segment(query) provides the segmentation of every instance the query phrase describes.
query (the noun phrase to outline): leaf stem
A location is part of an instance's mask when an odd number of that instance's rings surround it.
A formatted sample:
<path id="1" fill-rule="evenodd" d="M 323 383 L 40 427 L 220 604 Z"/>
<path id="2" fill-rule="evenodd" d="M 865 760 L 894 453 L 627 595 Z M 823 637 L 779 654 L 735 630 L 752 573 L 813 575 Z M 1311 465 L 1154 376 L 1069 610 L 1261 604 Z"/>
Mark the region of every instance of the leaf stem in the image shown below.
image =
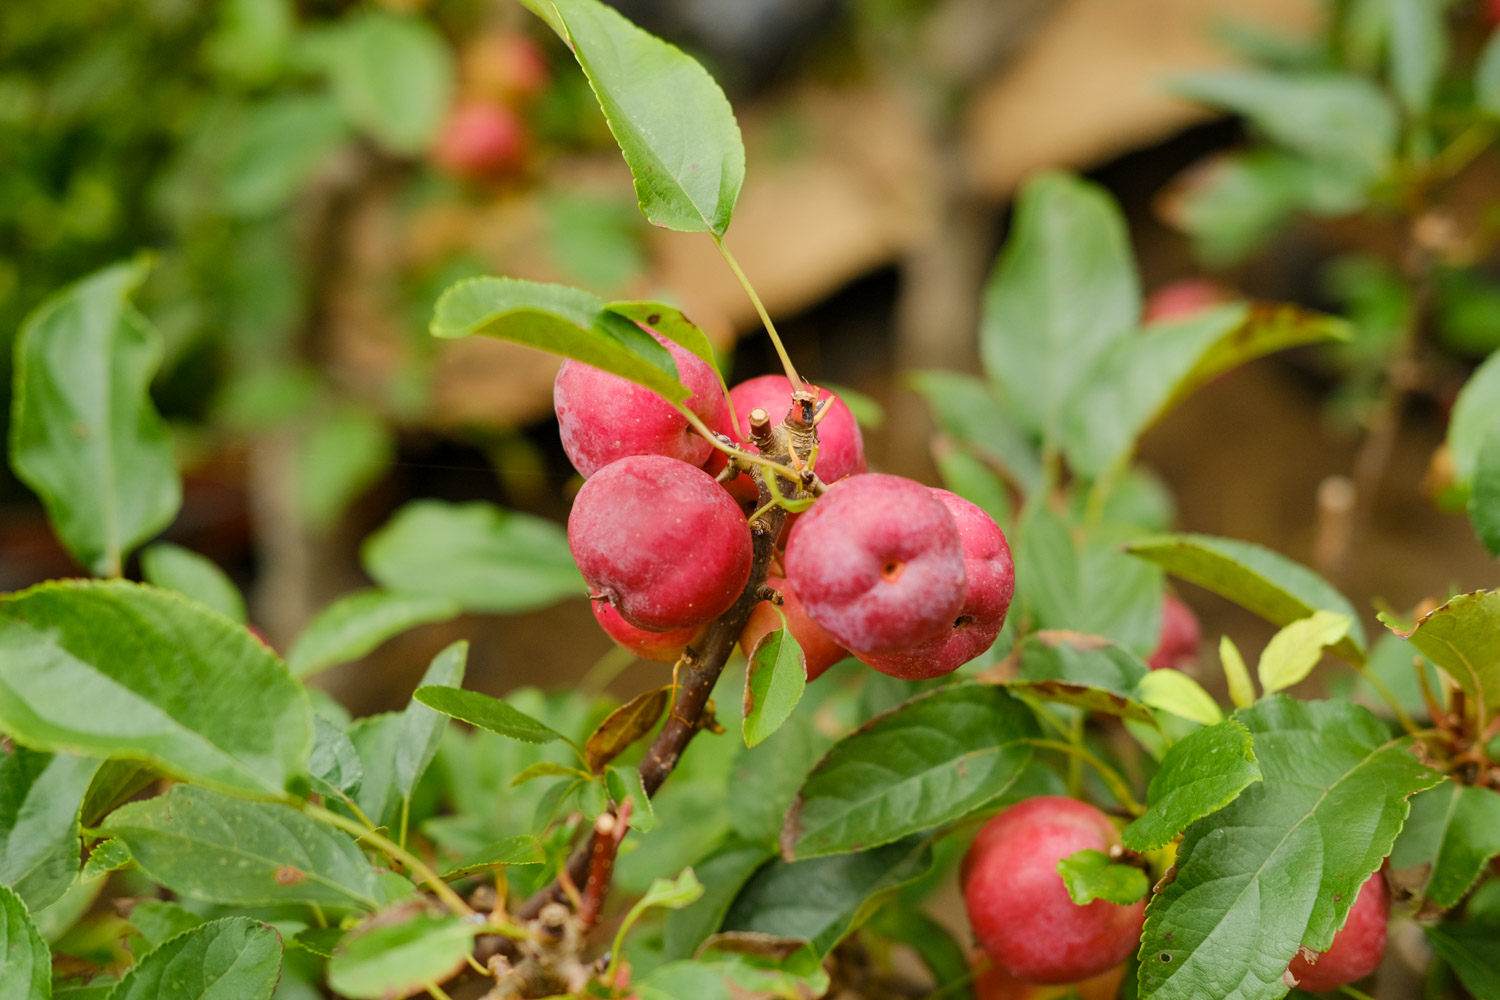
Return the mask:
<path id="1" fill-rule="evenodd" d="M 475 915 L 475 911 L 423 861 L 383 835 L 363 827 L 355 821 L 309 802 L 299 800 L 296 805 L 310 817 L 342 830 L 357 838 L 370 842 L 394 860 L 401 862 L 420 878 L 450 910 L 461 917 L 469 918 Z"/>
<path id="2" fill-rule="evenodd" d="M 1371 996 L 1349 985 L 1346 984 L 1339 987 L 1340 992 L 1357 1000 L 1374 1000 Z"/>
<path id="3" fill-rule="evenodd" d="M 785 348 L 765 307 L 738 263 L 719 235 L 713 234 L 714 243 L 750 299 L 771 339 L 777 354 L 781 361 L 794 393 L 802 391 L 802 382 Z"/>
<path id="4" fill-rule="evenodd" d="M 1146 812 L 1145 808 L 1134 798 L 1128 784 L 1120 774 L 1083 746 L 1068 742 L 1036 738 L 1030 738 L 1020 741 L 1037 748 L 1054 750 L 1069 755 L 1072 759 L 1091 765 L 1122 806 L 1136 816 Z"/>
<path id="5" fill-rule="evenodd" d="M 787 465 L 724 443 L 702 422 L 701 418 L 679 402 L 676 407 L 688 421 L 711 445 L 727 454 L 745 461 L 760 465 L 793 482 L 799 482 L 801 477 L 798 471 Z"/>
<path id="6" fill-rule="evenodd" d="M 1393 690 L 1367 666 L 1356 668 L 1368 683 L 1377 691 L 1390 707 L 1398 722 L 1409 735 L 1415 735 L 1421 730 L 1401 705 Z M 1425 672 L 1418 668 L 1422 685 L 1426 689 Z"/>

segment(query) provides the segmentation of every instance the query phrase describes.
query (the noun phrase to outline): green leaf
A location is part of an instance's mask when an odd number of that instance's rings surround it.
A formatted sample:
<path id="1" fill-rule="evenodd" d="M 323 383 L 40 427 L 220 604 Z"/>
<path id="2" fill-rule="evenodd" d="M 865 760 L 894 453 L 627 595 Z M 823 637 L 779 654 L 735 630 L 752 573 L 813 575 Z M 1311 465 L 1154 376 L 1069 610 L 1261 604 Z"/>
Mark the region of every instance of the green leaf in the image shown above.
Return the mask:
<path id="1" fill-rule="evenodd" d="M 922 837 L 910 837 L 872 850 L 792 862 L 776 859 L 758 870 L 733 902 L 723 922 L 723 931 L 748 931 L 807 940 L 822 957 L 881 906 L 897 890 L 925 874 L 933 864 L 931 843 Z"/>
<path id="2" fill-rule="evenodd" d="M 307 697 L 275 655 L 242 627 L 176 593 L 133 583 L 71 581 L 45 584 L 0 599 L 0 725 L 19 742 L 40 749 L 100 757 L 145 759 L 178 777 L 239 794 L 273 797 L 281 794 L 291 776 L 300 773 L 311 744 L 312 714 Z"/>
<path id="3" fill-rule="evenodd" d="M 1500 37 L 1492 32 L 1482 50 L 1475 69 L 1474 86 L 1475 103 L 1479 110 L 1490 116 L 1500 117 Z"/>
<path id="4" fill-rule="evenodd" d="M 451 504 L 426 500 L 406 504 L 393 519 L 366 540 L 362 553 L 363 564 L 374 579 L 389 592 L 454 601 L 469 611 L 514 613 L 542 608 L 568 597 L 584 596 L 588 591 L 572 560 L 563 528 L 553 522 L 527 514 L 507 511 L 486 503 Z"/>
<path id="5" fill-rule="evenodd" d="M 1422 928 L 1428 943 L 1436 954 L 1448 963 L 1465 987 L 1473 996 L 1482 1000 L 1500 996 L 1500 928 L 1492 924 L 1476 923 L 1445 923 Z"/>
<path id="6" fill-rule="evenodd" d="M 396 790 L 403 799 L 410 800 L 418 782 L 435 756 L 449 717 L 414 699 L 402 711 L 403 733 L 394 761 Z M 434 657 L 420 683 L 421 690 L 430 691 L 437 689 L 458 690 L 464 678 L 469 647 L 468 642 L 460 640 L 449 645 Z"/>
<path id="7" fill-rule="evenodd" d="M 617 301 L 607 303 L 603 308 L 609 312 L 641 325 L 648 327 L 687 350 L 707 364 L 718 374 L 719 368 L 718 359 L 712 343 L 704 332 L 676 308 L 655 301 Z"/>
<path id="8" fill-rule="evenodd" d="M 648 34 L 597 0 L 522 0 L 568 42 L 591 85 L 632 174 L 641 211 L 655 225 L 686 232 L 707 231 L 721 237 L 727 229 L 744 176 L 745 156 L 741 136 L 728 100 L 705 69 L 679 49 Z"/>
<path id="9" fill-rule="evenodd" d="M 1393 88 L 1409 115 L 1421 119 L 1430 110 L 1434 94 L 1448 60 L 1448 36 L 1445 5 L 1424 0 L 1386 0 L 1388 74 Z"/>
<path id="10" fill-rule="evenodd" d="M 293 937 L 290 943 L 314 955 L 324 958 L 330 958 L 347 931 L 338 928 L 330 927 L 324 928 L 312 927 L 299 932 Z"/>
<path id="11" fill-rule="evenodd" d="M 978 457 L 964 445 L 955 444 L 944 437 L 933 444 L 933 455 L 943 486 L 980 507 L 998 524 L 1007 525 L 1012 522 L 1014 511 L 1006 484 L 988 463 Z"/>
<path id="12" fill-rule="evenodd" d="M 397 789 L 395 762 L 405 737 L 405 715 L 400 712 L 388 712 L 357 719 L 348 727 L 347 734 L 359 757 L 363 778 L 353 795 L 355 805 L 377 826 L 393 826 L 398 820 L 403 797 Z"/>
<path id="13" fill-rule="evenodd" d="M 466 957 L 472 950 L 474 937 L 482 926 L 464 922 L 455 916 L 419 913 L 402 922 L 385 924 L 374 923 L 350 932 L 343 938 L 328 965 L 328 984 L 338 994 L 359 1000 L 382 1000 L 410 996 L 424 991 L 427 984 L 444 982 L 466 964 Z"/>
<path id="14" fill-rule="evenodd" d="M 1226 634 L 1221 637 L 1219 648 L 1221 666 L 1223 670 L 1231 700 L 1237 708 L 1247 707 L 1255 702 L 1257 695 L 1244 660 L 1238 648 Z"/>
<path id="15" fill-rule="evenodd" d="M 463 610 L 456 601 L 442 595 L 393 592 L 372 588 L 344 595 L 320 611 L 296 639 L 288 653 L 288 666 L 294 677 L 305 678 L 331 667 L 361 658 L 389 639 L 416 626 L 453 618 Z"/>
<path id="16" fill-rule="evenodd" d="M 837 743 L 807 777 L 787 816 L 781 835 L 782 854 L 788 858 L 811 858 L 873 847 L 963 817 L 1002 795 L 1033 757 L 1029 740 L 1040 737 L 1038 726 L 1029 709 L 1002 688 L 980 683 L 959 683 L 914 698 L 891 712 L 877 717 Z"/>
<path id="17" fill-rule="evenodd" d="M 1248 1000 L 1275 1000 L 1287 992 L 1282 976 L 1300 946 L 1316 952 L 1327 950 L 1361 887 L 1387 855 L 1408 811 L 1407 797 L 1442 780 L 1442 776 L 1417 762 L 1408 739 L 1391 739 L 1385 724 L 1367 710 L 1344 702 L 1302 702 L 1274 694 L 1233 717 L 1249 729 L 1264 780 L 1245 789 L 1229 806 L 1191 825 L 1177 851 L 1176 876 L 1159 889 L 1148 906 L 1139 973 L 1141 995 L 1156 1000 L 1181 1000 L 1233 995 Z"/>
<path id="18" fill-rule="evenodd" d="M 593 775 L 577 766 L 570 767 L 550 761 L 544 760 L 527 766 L 509 782 L 512 788 L 543 777 L 563 777 L 590 780 Z"/>
<path id="19" fill-rule="evenodd" d="M 736 794 L 727 797 L 729 827 L 738 837 L 775 848 L 787 811 L 808 774 L 832 744 L 832 738 L 821 730 L 811 711 L 796 714 L 760 747 L 753 752 L 741 747 L 729 782 Z"/>
<path id="20" fill-rule="evenodd" d="M 0 754 L 0 883 L 13 889 L 30 910 L 40 910 L 62 897 L 80 869 L 79 815 L 82 802 L 100 762 L 64 754 L 52 756 L 17 747 L 11 754 Z"/>
<path id="21" fill-rule="evenodd" d="M 1150 890 L 1150 882 L 1142 869 L 1131 865 L 1112 863 L 1108 855 L 1098 850 L 1084 849 L 1060 860 L 1056 866 L 1073 903 L 1083 907 L 1098 898 L 1121 905 L 1131 905 L 1144 898 Z"/>
<path id="22" fill-rule="evenodd" d="M 187 785 L 176 785 L 163 796 L 126 805 L 111 815 L 101 829 L 122 841 L 147 876 L 182 895 L 201 900 L 240 906 L 265 906 L 296 903 L 377 909 L 379 892 L 371 865 L 349 836 L 321 824 L 286 805 L 241 800 Z"/>
<path id="23" fill-rule="evenodd" d="M 691 392 L 679 382 L 675 361 L 667 350 L 636 324 L 608 310 L 604 301 L 579 289 L 507 278 L 477 277 L 455 283 L 438 299 L 430 329 L 434 336 L 448 338 L 484 334 L 572 358 L 647 387 L 671 401 L 686 401 Z"/>
<path id="24" fill-rule="evenodd" d="M 529 835 L 521 835 L 506 838 L 490 844 L 466 858 L 462 862 L 443 873 L 442 878 L 448 880 L 471 875 L 478 872 L 496 870 L 511 865 L 530 865 L 541 864 L 546 860 L 540 843 L 536 837 Z"/>
<path id="25" fill-rule="evenodd" d="M 51 997 L 51 956 L 48 948 L 20 897 L 7 887 L 0 885 L 0 1000 L 35 1000 Z"/>
<path id="26" fill-rule="evenodd" d="M 607 764 L 632 744 L 646 735 L 654 728 L 669 705 L 675 689 L 669 685 L 643 692 L 609 714 L 586 740 L 584 747 L 584 755 L 587 766 L 592 773 L 601 773 Z"/>
<path id="27" fill-rule="evenodd" d="M 101 876 L 133 865 L 134 861 L 126 847 L 118 841 L 112 838 L 98 843 L 93 847 L 78 879 L 78 883 L 88 883 Z"/>
<path id="28" fill-rule="evenodd" d="M 395 446 L 391 433 L 379 416 L 365 409 L 349 406 L 311 423 L 298 443 L 296 455 L 296 495 L 298 508 L 307 525 L 316 532 L 325 533 L 333 527 L 351 503 L 376 482 L 393 461 Z"/>
<path id="29" fill-rule="evenodd" d="M 1459 393 L 1453 404 L 1446 437 L 1453 463 L 1454 479 L 1459 486 L 1467 488 L 1473 481 L 1478 467 L 1480 449 L 1491 432 L 1500 425 L 1500 351 L 1495 351 L 1477 368 Z"/>
<path id="30" fill-rule="evenodd" d="M 1485 438 L 1476 456 L 1474 477 L 1471 482 L 1468 509 L 1469 518 L 1480 541 L 1492 555 L 1500 557 L 1500 421 Z"/>
<path id="31" fill-rule="evenodd" d="M 1399 879 L 1407 881 L 1403 868 L 1428 875 L 1414 879 L 1413 888 L 1423 887 L 1422 894 L 1441 909 L 1453 908 L 1471 889 L 1490 859 L 1500 854 L 1500 794 L 1489 788 L 1462 785 L 1449 781 L 1412 798 L 1411 812 L 1389 860 Z"/>
<path id="32" fill-rule="evenodd" d="M 282 959 L 282 941 L 274 928 L 246 917 L 232 917 L 204 923 L 162 944 L 131 967 L 109 994 L 110 1000 L 269 1000 L 280 978 Z"/>
<path id="33" fill-rule="evenodd" d="M 1142 678 L 1137 688 L 1136 697 L 1147 705 L 1205 725 L 1215 725 L 1223 719 L 1223 714 L 1218 705 L 1196 680 L 1176 670 L 1165 669 L 1152 671 Z"/>
<path id="34" fill-rule="evenodd" d="M 1061 418 L 1061 445 L 1073 470 L 1092 479 L 1106 474 L 1126 461 L 1140 435 L 1183 399 L 1224 372 L 1278 350 L 1349 336 L 1346 323 L 1289 306 L 1240 303 L 1215 307 L 1183 319 L 1148 327 L 1144 332 L 1113 341 L 1083 375 Z"/>
<path id="35" fill-rule="evenodd" d="M 420 687 L 414 694 L 415 700 L 439 712 L 491 732 L 532 743 L 542 744 L 565 738 L 562 734 L 501 700 L 481 693 L 448 687 Z"/>
<path id="36" fill-rule="evenodd" d="M 752 948 L 764 948 L 765 952 L 739 953 L 715 949 L 694 960 L 671 962 L 656 967 L 640 981 L 636 994 L 642 1000 L 742 1000 L 746 998 L 792 1000 L 827 995 L 830 985 L 829 976 L 821 967 L 814 951 L 805 944 L 788 956 L 782 950 L 789 942 L 781 938 L 755 939 L 748 941 L 737 940 L 731 943 Z"/>
<path id="37" fill-rule="evenodd" d="M 128 916 L 129 923 L 138 931 L 147 948 L 136 950 L 142 955 L 161 946 L 165 942 L 204 923 L 204 918 L 175 903 L 156 899 L 143 899 L 136 902 L 131 909 Z"/>
<path id="38" fill-rule="evenodd" d="M 1325 648 L 1334 646 L 1349 633 L 1352 620 L 1349 616 L 1330 611 L 1320 610 L 1305 618 L 1295 621 L 1279 630 L 1266 645 L 1259 660 L 1257 671 L 1261 685 L 1266 693 L 1273 693 L 1292 686 L 1304 680 L 1321 659 Z"/>
<path id="39" fill-rule="evenodd" d="M 119 576 L 127 552 L 171 523 L 181 503 L 181 488 L 172 453 L 169 430 L 149 397 L 149 385 L 162 359 L 161 335 L 128 300 L 145 278 L 150 265 L 144 259 L 105 268 L 55 293 L 29 314 L 16 337 L 9 461 L 17 477 L 40 496 L 55 531 L 69 551 L 95 575 Z"/>
<path id="40" fill-rule="evenodd" d="M 307 773 L 315 788 L 322 794 L 340 798 L 352 795 L 360 786 L 363 779 L 363 766 L 357 750 L 347 734 L 337 726 L 320 715 L 315 715 L 313 748 L 307 763 Z"/>
<path id="41" fill-rule="evenodd" d="M 218 612 L 238 624 L 244 624 L 246 620 L 245 604 L 240 592 L 224 571 L 208 558 L 181 546 L 166 542 L 157 542 L 140 553 L 142 574 L 148 582 L 162 588 L 177 591 Z"/>
<path id="42" fill-rule="evenodd" d="M 347 118 L 390 152 L 411 155 L 421 153 L 433 141 L 449 110 L 455 83 L 455 73 L 450 48 L 436 29 L 419 17 L 370 9 L 342 19 L 325 40 L 322 52 L 334 95 Z"/>
<path id="43" fill-rule="evenodd" d="M 1045 700 L 1152 724 L 1154 717 L 1149 708 L 1136 698 L 1136 689 L 1150 669 L 1138 658 L 1105 638 L 1066 631 L 1042 630 L 1030 634 L 1016 646 L 1019 657 L 1016 679 L 1008 685 L 1011 690 Z"/>
<path id="44" fill-rule="evenodd" d="M 764 636 L 756 645 L 747 668 L 743 705 L 744 709 L 743 738 L 747 747 L 754 747 L 778 730 L 789 717 L 802 697 L 806 682 L 806 664 L 801 648 L 786 626 L 785 616 L 778 607 L 783 627 Z"/>
<path id="45" fill-rule="evenodd" d="M 943 431 L 1004 470 L 1023 494 L 1032 494 L 1042 485 L 1042 469 L 1039 455 L 1024 433 L 982 380 L 970 375 L 940 370 L 911 372 L 906 378 L 914 390 L 921 394 L 933 412 L 934 418 Z"/>
<path id="46" fill-rule="evenodd" d="M 1337 215 L 1357 210 L 1364 204 L 1365 186 L 1320 174 L 1318 166 L 1301 157 L 1264 147 L 1224 158 L 1185 188 L 1172 222 L 1192 237 L 1195 253 L 1212 269 L 1236 264 L 1269 241 L 1298 212 L 1305 210 Z"/>
<path id="47" fill-rule="evenodd" d="M 285 93 L 248 105 L 225 154 L 222 196 L 225 211 L 239 217 L 257 217 L 289 209 L 294 198 L 339 147 L 351 138 L 351 132 L 336 102 L 324 93 Z"/>
<path id="48" fill-rule="evenodd" d="M 654 880 L 642 897 L 632 908 L 631 913 L 635 915 L 649 908 L 658 907 L 672 909 L 680 909 L 698 900 L 703 894 L 703 887 L 697 878 L 692 868 L 686 868 L 674 879 L 661 878 Z"/>
<path id="49" fill-rule="evenodd" d="M 1143 853 L 1162 847 L 1194 822 L 1221 810 L 1262 777 L 1252 747 L 1252 737 L 1244 724 L 1233 718 L 1198 729 L 1171 745 L 1148 788 L 1148 810 L 1125 828 L 1121 836 L 1127 848 Z"/>
<path id="50" fill-rule="evenodd" d="M 656 827 L 656 819 L 651 799 L 645 790 L 643 780 L 637 767 L 628 765 L 609 765 L 605 772 L 606 788 L 617 806 L 631 803 L 630 827 L 642 833 L 647 833 Z"/>
<path id="51" fill-rule="evenodd" d="M 1163 587 L 1161 570 L 1126 555 L 1112 531 L 1101 528 L 1086 535 L 1078 531 L 1059 513 L 1037 498 L 1022 511 L 1015 551 L 1017 578 L 1029 582 L 1018 594 L 1022 612 L 1031 616 L 1034 627 L 1050 630 L 1071 630 L 1108 638 L 1139 657 L 1148 654 L 1159 641 Z"/>
<path id="52" fill-rule="evenodd" d="M 694 870 L 704 889 L 703 894 L 693 903 L 675 910 L 667 916 L 664 929 L 663 959 L 668 960 L 691 958 L 705 940 L 718 931 L 731 904 L 752 875 L 774 856 L 774 851 L 764 844 L 748 842 L 733 837 L 696 864 Z"/>
<path id="53" fill-rule="evenodd" d="M 1365 636 L 1356 611 L 1342 595 L 1310 570 L 1265 547 L 1246 542 L 1203 535 L 1185 534 L 1160 536 L 1135 543 L 1128 548 L 1129 553 L 1163 567 L 1167 572 L 1219 594 L 1280 627 L 1324 609 L 1346 615 L 1351 619 L 1349 634 L 1332 647 L 1334 654 L 1357 667 L 1364 663 Z"/>
<path id="54" fill-rule="evenodd" d="M 1500 589 L 1459 595 L 1423 616 L 1410 631 L 1401 629 L 1390 615 L 1382 613 L 1379 617 L 1396 635 L 1409 640 L 1414 647 L 1450 676 L 1469 697 L 1489 711 L 1500 705 Z"/>
<path id="55" fill-rule="evenodd" d="M 1064 174 L 1044 173 L 1022 188 L 1010 237 L 986 288 L 979 344 L 987 375 L 1003 392 L 1007 405 L 1026 428 L 1049 440 L 1058 440 L 1067 408 L 1094 362 L 1136 325 L 1140 312 L 1140 290 L 1124 221 L 1110 195 L 1098 186 Z"/>
<path id="56" fill-rule="evenodd" d="M 1386 95 L 1371 81 L 1351 74 L 1319 73 L 1294 74 L 1267 70 L 1231 70 L 1199 74 L 1174 80 L 1173 88 L 1179 95 L 1245 116 L 1274 142 L 1314 161 L 1328 171 L 1372 183 L 1390 168 L 1398 135 L 1397 115 Z"/>

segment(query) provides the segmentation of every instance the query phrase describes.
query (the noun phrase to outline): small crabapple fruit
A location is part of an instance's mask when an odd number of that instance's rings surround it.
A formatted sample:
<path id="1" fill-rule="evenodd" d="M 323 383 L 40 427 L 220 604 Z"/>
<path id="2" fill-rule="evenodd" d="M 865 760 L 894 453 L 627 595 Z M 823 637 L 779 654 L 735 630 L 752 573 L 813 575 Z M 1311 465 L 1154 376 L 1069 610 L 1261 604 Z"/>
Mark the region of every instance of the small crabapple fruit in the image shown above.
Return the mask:
<path id="1" fill-rule="evenodd" d="M 1233 296 L 1222 286 L 1205 278 L 1187 278 L 1174 281 L 1160 287 L 1148 297 L 1144 307 L 1143 318 L 1146 323 L 1161 322 L 1176 319 L 1185 319 L 1210 307 L 1230 301 Z"/>
<path id="2" fill-rule="evenodd" d="M 787 627 L 801 648 L 804 656 L 806 680 L 813 681 L 833 665 L 848 657 L 849 653 L 807 615 L 795 592 L 781 576 L 769 576 L 765 585 L 782 595 L 781 612 L 785 615 Z M 765 635 L 782 628 L 781 616 L 770 602 L 761 602 L 755 606 L 741 634 L 740 641 L 741 650 L 747 658 L 752 655 L 756 646 Z"/>
<path id="3" fill-rule="evenodd" d="M 931 493 L 946 505 L 956 521 L 962 544 L 966 582 L 964 603 L 948 629 L 916 647 L 888 654 L 862 654 L 860 660 L 880 672 L 903 679 L 923 679 L 946 675 L 986 651 L 993 644 L 1003 626 L 1015 589 L 1014 563 L 1006 537 L 994 520 L 978 506 L 949 491 L 934 488 Z"/>
<path id="4" fill-rule="evenodd" d="M 1136 948 L 1143 925 L 1145 900 L 1126 906 L 1098 899 L 1082 906 L 1073 903 L 1057 867 L 1059 861 L 1083 849 L 1107 851 L 1118 842 L 1118 833 L 1108 817 L 1092 805 L 1061 796 L 1038 796 L 1009 807 L 990 820 L 974 838 L 961 868 L 966 910 L 977 940 L 994 962 L 1010 976 L 1024 982 L 1049 984 L 1077 982 L 1100 974 L 1123 961 Z"/>
<path id="5" fill-rule="evenodd" d="M 815 469 L 822 481 L 829 484 L 848 476 L 866 472 L 866 464 L 862 434 L 852 413 L 838 395 L 818 388 L 817 404 L 827 406 L 817 425 L 818 447 Z M 729 434 L 740 444 L 750 450 L 755 450 L 750 443 L 749 413 L 756 408 L 764 409 L 778 425 L 783 421 L 792 405 L 791 383 L 785 376 L 772 374 L 750 379 L 735 386 L 729 391 L 737 420 Z"/>
<path id="6" fill-rule="evenodd" d="M 975 977 L 974 984 L 977 1000 L 1061 1000 L 1072 997 L 1082 1000 L 1115 1000 L 1126 971 L 1124 963 L 1084 981 L 1068 984 L 1040 984 L 1026 983 L 1013 978 L 992 961 Z"/>
<path id="7" fill-rule="evenodd" d="M 699 467 L 715 449 L 666 398 L 642 386 L 573 359 L 562 364 L 554 385 L 554 405 L 563 447 L 570 461 L 585 479 L 617 459 L 633 455 L 662 455 Z M 678 368 L 680 382 L 692 392 L 685 405 L 710 428 L 718 431 L 728 424 L 728 411 L 716 373 L 701 358 L 654 332 L 649 331 L 671 354 Z"/>
<path id="8" fill-rule="evenodd" d="M 1325 992 L 1352 983 L 1373 973 L 1384 957 L 1391 900 L 1388 887 L 1382 872 L 1377 870 L 1361 887 L 1348 913 L 1346 923 L 1335 935 L 1329 949 L 1310 961 L 1299 954 L 1290 963 L 1289 974 L 1297 980 L 1297 988 L 1310 992 Z"/>
<path id="9" fill-rule="evenodd" d="M 504 105 L 485 102 L 468 102 L 453 108 L 441 129 L 432 153 L 434 163 L 449 173 L 461 178 L 480 179 L 513 170 L 524 162 L 528 144 L 525 125 L 514 111 Z"/>
<path id="10" fill-rule="evenodd" d="M 532 99 L 544 91 L 550 81 L 551 71 L 542 48 L 528 35 L 507 31 L 492 31 L 480 36 L 463 49 L 460 74 L 466 91 L 495 101 L 509 103 Z"/>
<path id="11" fill-rule="evenodd" d="M 626 623 L 645 631 L 666 632 L 700 625 L 722 614 L 732 605 L 749 580 L 753 555 L 749 530 L 739 506 L 701 469 L 661 455 L 636 455 L 609 464 L 586 481 L 574 501 L 567 528 L 570 551 L 593 596 L 610 600 Z"/>
<path id="12" fill-rule="evenodd" d="M 844 647 L 856 653 L 891 653 L 912 648 L 949 628 L 963 605 L 965 585 L 963 546 L 958 527 L 947 506 L 922 484 L 898 476 L 866 473 L 834 482 L 799 519 L 791 531 L 785 554 L 786 578 L 797 593 L 808 616 Z"/>
<path id="13" fill-rule="evenodd" d="M 1181 669 L 1194 663 L 1198 658 L 1201 641 L 1201 629 L 1195 613 L 1175 594 L 1169 592 L 1164 595 L 1161 627 L 1157 646 L 1147 658 L 1148 665 L 1154 670 L 1168 668 Z"/>
<path id="14" fill-rule="evenodd" d="M 653 632 L 637 628 L 625 621 L 613 604 L 607 601 L 600 600 L 591 602 L 593 613 L 599 625 L 615 644 L 640 658 L 661 662 L 675 662 L 701 630 L 701 626 L 691 626 L 666 632 Z"/>

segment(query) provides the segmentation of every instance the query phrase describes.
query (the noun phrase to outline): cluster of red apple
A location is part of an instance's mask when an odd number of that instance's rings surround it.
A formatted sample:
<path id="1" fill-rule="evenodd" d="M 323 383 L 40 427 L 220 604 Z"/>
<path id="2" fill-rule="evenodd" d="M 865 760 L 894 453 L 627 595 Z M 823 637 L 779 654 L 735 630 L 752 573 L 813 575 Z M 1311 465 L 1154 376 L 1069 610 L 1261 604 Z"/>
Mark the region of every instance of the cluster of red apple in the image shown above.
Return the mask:
<path id="1" fill-rule="evenodd" d="M 988 515 L 965 499 L 900 477 L 867 472 L 859 427 L 845 403 L 820 389 L 812 405 L 816 449 L 808 457 L 821 494 L 784 534 L 766 586 L 779 593 L 788 628 L 803 650 L 809 680 L 849 654 L 894 677 L 915 678 L 946 674 L 989 648 L 1003 624 L 1014 590 L 1014 566 L 1004 533 Z M 564 450 L 585 479 L 567 524 L 571 551 L 590 589 L 598 622 L 616 642 L 640 656 L 669 662 L 676 659 L 705 625 L 731 608 L 747 584 L 753 561 L 748 517 L 762 498 L 759 472 L 745 473 L 691 426 L 687 418 L 659 394 L 580 362 L 568 361 L 557 374 L 554 397 Z M 693 393 L 685 404 L 703 423 L 746 454 L 758 454 L 752 419 L 796 422 L 792 383 L 778 374 L 755 378 L 731 389 L 728 404 L 709 364 L 658 335 L 676 361 L 683 384 Z M 753 614 L 740 640 L 747 654 L 782 621 L 775 609 L 763 604 Z"/>
<path id="2" fill-rule="evenodd" d="M 527 126 L 522 111 L 544 91 L 550 80 L 550 68 L 540 47 L 529 36 L 514 32 L 494 32 L 480 36 L 463 51 L 461 59 L 461 96 L 450 110 L 432 150 L 432 160 L 442 170 L 461 178 L 476 180 L 511 174 L 525 162 L 529 147 Z"/>

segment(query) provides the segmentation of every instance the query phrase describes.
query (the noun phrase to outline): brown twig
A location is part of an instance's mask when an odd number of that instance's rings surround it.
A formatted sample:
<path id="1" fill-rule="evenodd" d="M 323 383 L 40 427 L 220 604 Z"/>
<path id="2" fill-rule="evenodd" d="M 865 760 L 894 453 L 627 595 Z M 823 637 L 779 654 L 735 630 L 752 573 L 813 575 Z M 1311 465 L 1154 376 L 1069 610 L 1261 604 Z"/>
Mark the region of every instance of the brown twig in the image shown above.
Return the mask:
<path id="1" fill-rule="evenodd" d="M 638 771 L 646 794 L 652 797 L 675 768 L 687 746 L 703 725 L 705 708 L 734 647 L 755 606 L 764 598 L 764 588 L 777 542 L 788 511 L 776 505 L 750 525 L 753 553 L 752 571 L 746 584 L 733 606 L 711 624 L 696 648 L 690 647 L 679 664 L 680 684 L 666 722 L 646 753 Z M 533 895 L 515 912 L 518 920 L 533 920 L 547 904 L 564 900 L 565 882 L 594 888 L 590 878 L 596 855 L 597 828 L 571 855 L 558 881 Z M 757 428 L 756 442 L 762 454 L 780 463 L 794 458 L 788 434 L 777 434 L 767 420 Z M 760 506 L 773 499 L 757 468 Z M 783 481 L 782 490 L 798 496 L 800 484 Z M 608 886 L 607 879 L 597 886 L 600 903 Z M 501 950 L 508 944 L 501 938 L 490 945 Z M 816 443 L 815 435 L 807 435 L 807 448 Z M 804 461 L 807 455 L 800 453 L 794 457 Z M 761 423 L 752 415 L 752 424 Z"/>
<path id="2" fill-rule="evenodd" d="M 761 600 L 760 591 L 767 577 L 772 552 L 784 522 L 786 511 L 775 507 L 751 528 L 754 557 L 750 578 L 735 604 L 711 625 L 699 648 L 685 654 L 688 667 L 665 725 L 651 745 L 638 769 L 647 796 L 653 796 L 676 766 L 691 739 L 701 727 L 704 708 L 755 605 Z M 586 884 L 595 850 L 593 835 L 577 847 L 569 859 L 565 870 L 575 884 Z M 533 919 L 547 903 L 564 899 L 560 884 L 555 883 L 529 898 L 515 914 L 521 920 Z M 763 497 L 769 500 L 769 493 L 763 490 Z"/>
<path id="3" fill-rule="evenodd" d="M 1426 216 L 1414 209 L 1402 266 L 1403 275 L 1411 292 L 1410 310 L 1395 352 L 1386 364 L 1383 391 L 1366 425 L 1366 435 L 1355 458 L 1352 474 L 1352 503 L 1347 506 L 1347 519 L 1337 540 L 1322 556 L 1328 561 L 1323 571 L 1337 580 L 1346 582 L 1352 552 L 1360 546 L 1369 531 L 1378 492 L 1398 437 L 1407 398 L 1418 382 L 1419 356 L 1432 298 L 1432 272 L 1435 261 L 1434 249 L 1423 235 Z"/>

